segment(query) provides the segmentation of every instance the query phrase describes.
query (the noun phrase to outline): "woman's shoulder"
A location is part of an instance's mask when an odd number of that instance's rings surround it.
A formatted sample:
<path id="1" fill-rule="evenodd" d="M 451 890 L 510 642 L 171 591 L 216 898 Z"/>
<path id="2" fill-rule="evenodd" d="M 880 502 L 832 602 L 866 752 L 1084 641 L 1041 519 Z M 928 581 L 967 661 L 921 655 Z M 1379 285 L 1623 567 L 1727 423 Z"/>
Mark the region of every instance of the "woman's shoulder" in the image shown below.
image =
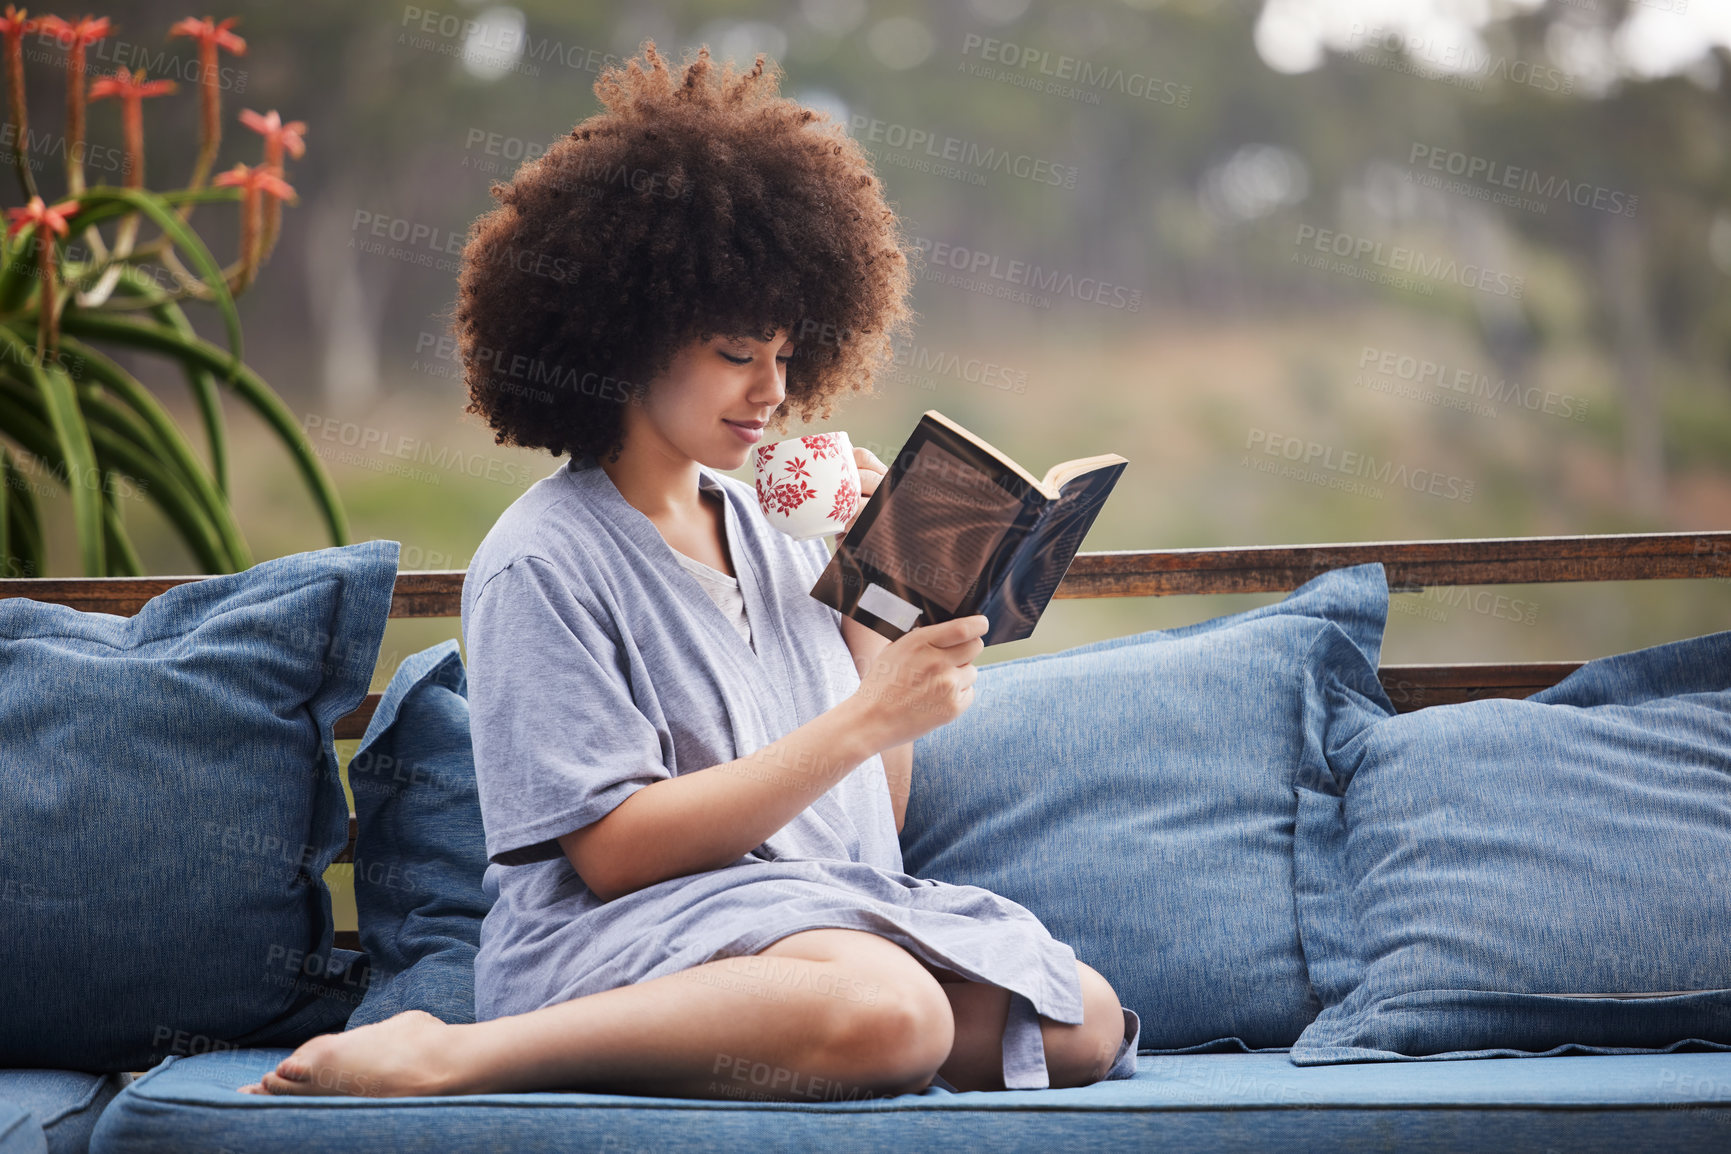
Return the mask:
<path id="1" fill-rule="evenodd" d="M 587 584 L 581 560 L 602 554 L 584 543 L 594 541 L 594 514 L 582 501 L 565 465 L 532 485 L 502 513 L 480 543 L 466 570 L 462 595 L 462 606 L 464 615 L 485 590 L 504 574 L 512 573 L 519 579 L 532 576 L 537 580 L 555 579 L 582 600 Z"/>

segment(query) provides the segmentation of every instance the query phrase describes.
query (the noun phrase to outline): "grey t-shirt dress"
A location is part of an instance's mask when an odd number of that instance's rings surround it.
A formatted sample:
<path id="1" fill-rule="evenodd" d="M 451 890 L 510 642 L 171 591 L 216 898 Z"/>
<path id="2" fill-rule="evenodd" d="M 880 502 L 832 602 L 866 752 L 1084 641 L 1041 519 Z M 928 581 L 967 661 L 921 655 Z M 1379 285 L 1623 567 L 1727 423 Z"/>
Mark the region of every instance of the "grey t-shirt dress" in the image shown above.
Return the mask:
<path id="1" fill-rule="evenodd" d="M 981 888 L 906 875 L 881 756 L 864 762 L 773 835 L 726 867 L 669 879 L 604 903 L 589 891 L 554 839 L 601 819 L 635 790 L 673 775 L 696 772 L 752 753 L 841 702 L 860 684 L 836 611 L 808 595 L 829 555 L 821 540 L 795 541 L 764 521 L 751 485 L 703 466 L 700 485 L 723 496 L 727 543 L 750 626 L 749 644 L 647 517 L 626 501 L 603 469 L 587 456 L 572 459 L 525 491 L 490 529 L 467 570 L 461 603 L 476 770 L 489 862 L 482 884 L 495 901 L 483 924 L 476 966 L 476 1013 L 480 1021 L 520 1013 L 730 957 L 750 955 L 799 930 L 838 927 L 877 933 L 937 967 L 1011 991 L 1003 1051 L 1007 1088 L 1042 1088 L 1048 1083 L 1036 1012 L 1064 1024 L 1084 1020 L 1074 953 L 1021 905 Z M 1140 1020 L 1125 1008 L 1125 1040 L 1109 1078 L 1133 1076 Z"/>

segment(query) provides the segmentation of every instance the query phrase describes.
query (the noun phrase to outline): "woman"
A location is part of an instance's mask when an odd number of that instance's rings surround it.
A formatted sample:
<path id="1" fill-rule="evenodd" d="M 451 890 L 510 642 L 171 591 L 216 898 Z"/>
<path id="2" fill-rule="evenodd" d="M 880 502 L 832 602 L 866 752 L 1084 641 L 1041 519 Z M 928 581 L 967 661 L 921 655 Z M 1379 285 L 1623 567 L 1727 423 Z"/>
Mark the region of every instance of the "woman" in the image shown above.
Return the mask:
<path id="1" fill-rule="evenodd" d="M 716 70 L 704 49 L 675 76 L 651 44 L 595 84 L 605 109 L 521 169 L 470 234 L 456 324 L 474 411 L 506 442 L 571 456 L 502 514 L 468 568 L 462 602 L 476 763 L 490 862 L 484 883 L 493 898 L 476 963 L 477 1022 L 450 1025 L 419 1011 L 307 1042 L 248 1092 L 385 1096 L 547 1090 L 816 1100 L 922 1091 L 1074 1086 L 1133 1074 L 1139 1023 L 1104 980 L 1019 905 L 989 892 L 905 875 L 898 840 L 913 779 L 912 742 L 969 707 L 984 616 L 923 626 L 891 643 L 807 595 L 829 554 L 820 540 L 795 541 L 766 524 L 751 485 L 727 475 L 797 406 L 804 421 L 889 360 L 891 334 L 909 323 L 907 259 L 864 153 L 825 118 L 778 96 L 774 69 Z M 858 448 L 864 494 L 873 492 L 885 466 Z"/>

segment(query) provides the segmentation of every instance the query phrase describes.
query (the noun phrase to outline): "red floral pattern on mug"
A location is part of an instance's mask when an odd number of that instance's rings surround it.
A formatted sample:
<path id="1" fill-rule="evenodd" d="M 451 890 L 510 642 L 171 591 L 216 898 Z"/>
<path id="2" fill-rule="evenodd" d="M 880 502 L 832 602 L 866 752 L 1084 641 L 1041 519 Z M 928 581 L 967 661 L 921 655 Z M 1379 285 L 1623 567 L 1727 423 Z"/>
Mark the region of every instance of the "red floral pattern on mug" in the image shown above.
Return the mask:
<path id="1" fill-rule="evenodd" d="M 831 433 L 808 436 L 805 442 L 815 459 L 828 459 L 831 455 L 840 457 L 840 447 L 836 435 Z"/>
<path id="2" fill-rule="evenodd" d="M 833 521 L 846 521 L 853 516 L 859 495 L 859 490 L 850 479 L 844 478 L 836 492 L 834 505 L 829 514 L 829 519 Z"/>
<path id="3" fill-rule="evenodd" d="M 785 514 L 790 513 L 819 494 L 801 479 L 773 486 L 766 507 L 774 507 L 777 511 Z"/>
<path id="4" fill-rule="evenodd" d="M 809 466 L 804 459 L 797 457 L 792 457 L 783 465 L 786 473 L 795 478 L 805 478 L 810 476 Z"/>

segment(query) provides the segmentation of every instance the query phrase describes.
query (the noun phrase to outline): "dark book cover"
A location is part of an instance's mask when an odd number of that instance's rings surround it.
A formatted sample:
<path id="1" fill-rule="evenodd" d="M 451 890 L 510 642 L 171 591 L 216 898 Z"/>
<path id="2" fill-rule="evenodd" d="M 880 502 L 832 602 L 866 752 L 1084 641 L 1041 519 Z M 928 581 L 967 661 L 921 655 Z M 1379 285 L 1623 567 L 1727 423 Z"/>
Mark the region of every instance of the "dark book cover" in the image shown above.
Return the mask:
<path id="1" fill-rule="evenodd" d="M 1128 461 L 1113 453 L 1059 463 L 1040 480 L 995 448 L 936 411 L 928 410 L 888 467 L 887 472 L 809 594 L 892 640 L 915 627 L 982 613 L 991 621 L 983 640 L 987 646 L 1029 637 Z"/>

